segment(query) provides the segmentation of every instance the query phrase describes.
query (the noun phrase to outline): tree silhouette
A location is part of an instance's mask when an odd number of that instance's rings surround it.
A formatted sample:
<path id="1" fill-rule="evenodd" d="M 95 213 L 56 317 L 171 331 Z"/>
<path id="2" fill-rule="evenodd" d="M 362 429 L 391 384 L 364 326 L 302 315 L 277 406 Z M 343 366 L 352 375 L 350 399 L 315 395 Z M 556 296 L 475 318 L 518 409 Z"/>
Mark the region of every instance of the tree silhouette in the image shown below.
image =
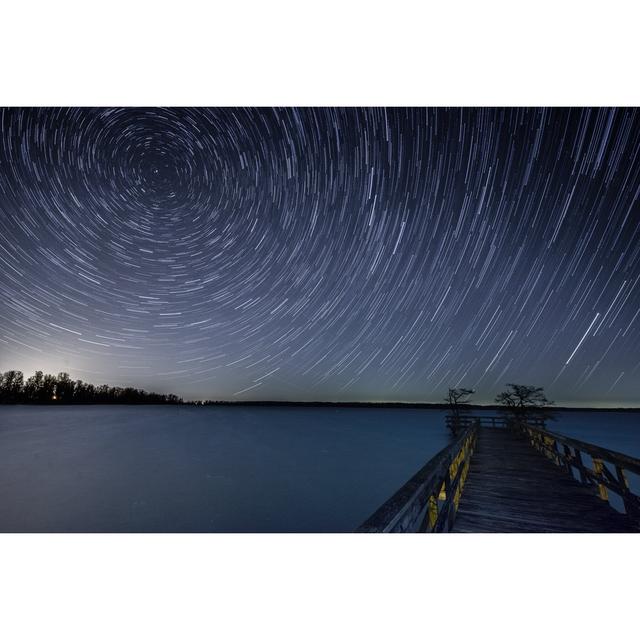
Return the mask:
<path id="1" fill-rule="evenodd" d="M 65 372 L 59 372 L 56 383 L 56 390 L 55 395 L 57 396 L 57 400 L 62 403 L 68 403 L 72 401 L 74 389 L 74 383 L 70 378 L 69 374 Z"/>
<path id="2" fill-rule="evenodd" d="M 549 407 L 554 403 L 546 398 L 543 388 L 530 385 L 511 384 L 507 384 L 508 390 L 501 393 L 496 397 L 495 402 L 502 405 L 504 411 L 514 420 L 520 422 L 540 422 L 544 425 L 545 420 L 553 417 Z"/>
<path id="3" fill-rule="evenodd" d="M 85 383 L 81 380 L 72 380 L 67 372 L 59 372 L 58 377 L 38 371 L 24 382 L 22 372 L 13 370 L 0 374 L 0 403 L 59 404 L 89 404 L 93 403 L 116 404 L 181 404 L 183 400 L 174 394 L 163 394 L 151 393 L 131 387 L 123 388 L 110 386 L 105 384 L 97 387 L 92 384 Z"/>
<path id="4" fill-rule="evenodd" d="M 41 399 L 41 395 L 44 379 L 43 371 L 36 371 L 34 375 L 29 378 L 25 383 L 23 393 L 23 400 L 26 402 L 39 402 Z"/>
<path id="5" fill-rule="evenodd" d="M 21 401 L 23 382 L 23 374 L 19 371 L 11 370 L 2 374 L 2 378 L 0 386 L 0 396 L 3 402 L 13 403 Z"/>
<path id="6" fill-rule="evenodd" d="M 469 398 L 475 391 L 470 389 L 462 388 L 449 388 L 445 400 L 448 401 L 451 418 L 447 423 L 447 425 L 455 436 L 458 432 L 461 426 L 461 420 L 460 420 L 462 413 L 468 409 Z"/>
<path id="7" fill-rule="evenodd" d="M 56 377 L 50 374 L 45 374 L 43 380 L 42 386 L 40 390 L 39 398 L 39 402 L 44 403 L 51 402 L 55 396 L 56 386 Z"/>

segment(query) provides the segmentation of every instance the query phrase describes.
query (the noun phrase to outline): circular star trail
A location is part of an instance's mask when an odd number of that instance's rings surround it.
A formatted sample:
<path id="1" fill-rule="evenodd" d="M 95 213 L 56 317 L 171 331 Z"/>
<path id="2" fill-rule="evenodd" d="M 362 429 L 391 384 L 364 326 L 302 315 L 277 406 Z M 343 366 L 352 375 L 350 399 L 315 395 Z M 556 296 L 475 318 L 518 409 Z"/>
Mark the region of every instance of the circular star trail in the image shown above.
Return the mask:
<path id="1" fill-rule="evenodd" d="M 475 387 L 479 400 L 490 400 L 506 382 L 542 385 L 556 402 L 634 404 L 640 377 L 640 113 L 632 109 L 285 109 L 11 108 L 0 111 L 0 369 L 64 371 L 84 380 L 174 392 L 190 399 L 373 400 L 439 401 L 449 386 Z"/>

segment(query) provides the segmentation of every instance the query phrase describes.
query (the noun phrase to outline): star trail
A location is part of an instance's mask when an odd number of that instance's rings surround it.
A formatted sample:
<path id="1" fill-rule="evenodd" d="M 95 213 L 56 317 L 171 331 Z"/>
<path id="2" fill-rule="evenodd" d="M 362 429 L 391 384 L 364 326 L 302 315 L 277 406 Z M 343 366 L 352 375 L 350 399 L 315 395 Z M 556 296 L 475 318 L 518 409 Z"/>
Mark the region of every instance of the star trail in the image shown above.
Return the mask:
<path id="1" fill-rule="evenodd" d="M 640 376 L 640 112 L 634 109 L 390 108 L 7 108 L 0 110 L 0 369 L 63 371 L 89 382 L 128 385 L 181 394 L 185 399 L 441 401 L 449 386 L 475 387 L 478 401 L 489 401 L 509 382 L 540 385 L 556 403 L 637 405 Z"/>

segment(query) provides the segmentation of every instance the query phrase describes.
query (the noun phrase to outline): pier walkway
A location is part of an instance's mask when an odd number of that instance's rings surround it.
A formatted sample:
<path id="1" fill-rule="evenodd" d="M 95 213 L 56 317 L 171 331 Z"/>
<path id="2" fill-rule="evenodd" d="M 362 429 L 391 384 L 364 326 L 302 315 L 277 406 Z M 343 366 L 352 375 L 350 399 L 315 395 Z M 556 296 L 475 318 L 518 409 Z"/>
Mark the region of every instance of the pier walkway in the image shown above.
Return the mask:
<path id="1" fill-rule="evenodd" d="M 434 457 L 356 530 L 362 532 L 634 532 L 640 531 L 640 499 L 629 487 L 629 475 L 636 475 L 640 480 L 640 460 L 548 431 L 539 425 L 515 424 L 503 418 L 466 416 L 462 432 L 454 442 Z"/>

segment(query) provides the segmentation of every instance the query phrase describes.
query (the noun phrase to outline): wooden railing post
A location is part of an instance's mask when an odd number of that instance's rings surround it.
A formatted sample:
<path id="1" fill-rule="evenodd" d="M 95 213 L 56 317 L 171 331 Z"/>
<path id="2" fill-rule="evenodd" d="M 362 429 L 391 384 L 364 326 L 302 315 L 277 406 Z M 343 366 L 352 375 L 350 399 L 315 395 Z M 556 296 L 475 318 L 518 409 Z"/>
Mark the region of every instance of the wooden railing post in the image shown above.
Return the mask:
<path id="1" fill-rule="evenodd" d="M 433 494 L 429 496 L 428 501 L 426 519 L 426 531 L 430 532 L 433 531 L 436 525 L 438 517 L 438 511 L 437 498 Z"/>
<path id="2" fill-rule="evenodd" d="M 593 464 L 593 468 L 594 472 L 599 479 L 603 479 L 604 477 L 603 467 L 604 465 L 603 461 L 598 458 L 594 457 L 592 458 Z M 606 486 L 601 482 L 597 483 L 598 494 L 599 498 L 605 501 L 608 501 L 608 492 Z"/>
<path id="3" fill-rule="evenodd" d="M 441 525 L 440 532 L 448 532 L 451 524 L 451 507 L 453 499 L 450 474 L 448 471 L 445 475 L 444 482 L 445 506 L 443 507 L 444 515 Z M 441 494 L 442 496 L 442 489 Z"/>

